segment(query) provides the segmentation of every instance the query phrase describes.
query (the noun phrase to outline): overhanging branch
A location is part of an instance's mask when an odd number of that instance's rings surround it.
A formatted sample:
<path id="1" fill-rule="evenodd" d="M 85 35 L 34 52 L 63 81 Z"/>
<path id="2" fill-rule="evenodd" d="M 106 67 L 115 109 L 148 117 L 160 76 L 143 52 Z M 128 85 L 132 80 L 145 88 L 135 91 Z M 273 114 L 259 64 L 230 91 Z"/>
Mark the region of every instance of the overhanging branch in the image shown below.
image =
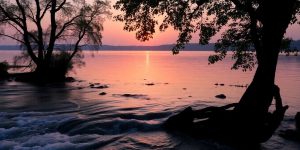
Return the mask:
<path id="1" fill-rule="evenodd" d="M 9 38 L 14 40 L 23 44 L 25 44 L 25 42 L 10 35 L 5 34 L 1 33 L 0 32 L 0 36 L 8 37 Z"/>

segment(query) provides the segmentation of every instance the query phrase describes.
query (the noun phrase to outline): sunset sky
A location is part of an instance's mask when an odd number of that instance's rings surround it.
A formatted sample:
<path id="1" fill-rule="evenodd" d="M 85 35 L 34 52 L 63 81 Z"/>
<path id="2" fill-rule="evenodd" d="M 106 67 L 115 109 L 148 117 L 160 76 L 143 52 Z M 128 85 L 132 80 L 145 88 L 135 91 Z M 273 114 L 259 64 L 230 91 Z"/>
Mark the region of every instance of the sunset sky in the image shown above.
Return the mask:
<path id="1" fill-rule="evenodd" d="M 149 41 L 143 42 L 138 41 L 135 37 L 135 32 L 128 32 L 123 30 L 123 23 L 121 22 L 116 22 L 111 19 L 106 21 L 104 24 L 103 40 L 103 44 L 116 45 L 151 45 L 170 44 L 175 43 L 177 39 L 178 33 L 179 32 L 175 31 L 171 28 L 170 28 L 165 32 L 161 32 L 157 30 L 154 36 L 154 38 Z M 293 25 L 288 28 L 286 35 L 286 37 L 290 37 L 294 39 L 295 40 L 300 40 L 300 25 Z M 193 37 L 193 38 L 191 42 L 194 43 L 198 43 L 198 34 L 196 33 Z M 213 38 L 212 38 L 211 42 L 215 42 L 219 37 L 220 39 L 220 33 Z"/>
<path id="2" fill-rule="evenodd" d="M 103 40 L 103 44 L 120 45 L 151 45 L 170 44 L 175 43 L 177 39 L 178 33 L 179 32 L 175 31 L 171 28 L 170 28 L 165 32 L 161 32 L 157 30 L 154 36 L 154 38 L 149 41 L 145 42 L 141 42 L 135 39 L 135 32 L 131 32 L 123 31 L 123 25 L 125 25 L 121 22 L 116 22 L 112 20 L 114 19 L 108 19 L 104 24 Z M 286 32 L 286 37 L 290 37 L 294 39 L 295 40 L 300 40 L 300 25 L 294 25 L 289 27 L 287 33 Z M 193 37 L 192 41 L 190 42 L 194 43 L 198 43 L 198 34 L 196 33 Z M 216 42 L 217 39 L 220 38 L 220 33 L 213 38 L 211 42 Z M 119 12 L 112 10 L 113 14 L 115 15 L 119 14 Z M 117 0 L 111 0 L 111 4 L 114 5 Z"/>
<path id="3" fill-rule="evenodd" d="M 105 20 L 104 25 L 103 37 L 102 41 L 104 45 L 155 45 L 168 44 L 172 44 L 176 42 L 178 34 L 178 32 L 173 30 L 174 29 L 170 28 L 165 32 L 161 32 L 157 29 L 154 38 L 149 41 L 143 42 L 136 40 L 135 36 L 135 32 L 128 32 L 123 30 L 124 23 L 115 21 L 111 18 Z M 290 27 L 289 27 L 285 37 L 288 37 L 292 38 L 295 40 L 300 40 L 300 25 L 294 25 Z M 15 44 L 15 42 L 10 40 L 6 40 L 2 39 L 1 41 L 0 39 L 0 44 Z M 195 33 L 191 42 L 192 43 L 198 43 L 198 33 Z M 211 42 L 216 42 L 217 39 L 220 38 L 220 33 L 218 34 L 212 38 Z M 113 16 L 121 13 L 119 12 L 118 12 L 112 8 L 112 10 Z M 111 5 L 113 6 L 117 0 L 109 0 L 111 1 Z M 94 0 L 86 0 L 90 2 Z"/>

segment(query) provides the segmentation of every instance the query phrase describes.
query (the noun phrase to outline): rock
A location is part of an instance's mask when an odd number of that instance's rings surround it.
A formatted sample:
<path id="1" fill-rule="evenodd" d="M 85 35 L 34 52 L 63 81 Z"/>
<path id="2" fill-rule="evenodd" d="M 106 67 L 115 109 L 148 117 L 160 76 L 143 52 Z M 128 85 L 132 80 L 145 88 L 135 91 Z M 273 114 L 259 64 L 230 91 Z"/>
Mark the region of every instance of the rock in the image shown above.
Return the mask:
<path id="1" fill-rule="evenodd" d="M 183 88 L 183 90 L 187 90 L 187 88 Z"/>
<path id="2" fill-rule="evenodd" d="M 156 85 L 153 83 L 147 83 L 144 85 L 151 86 Z"/>
<path id="3" fill-rule="evenodd" d="M 295 115 L 296 128 L 300 133 L 300 112 L 297 112 L 296 117 Z"/>
<path id="4" fill-rule="evenodd" d="M 101 96 L 108 94 L 106 92 L 102 92 L 98 94 L 101 95 L 103 95 Z"/>
<path id="5" fill-rule="evenodd" d="M 97 88 L 102 89 L 105 88 L 109 88 L 109 86 L 107 85 L 102 85 L 94 87 Z"/>
<path id="6" fill-rule="evenodd" d="M 226 84 L 219 84 L 220 86 L 224 86 Z"/>
<path id="7" fill-rule="evenodd" d="M 144 96 L 146 95 L 138 94 L 123 94 L 120 96 L 127 97 L 139 97 Z"/>
<path id="8" fill-rule="evenodd" d="M 245 87 L 246 89 L 248 86 L 248 84 L 244 85 L 228 85 L 232 87 L 243 88 Z"/>
<path id="9" fill-rule="evenodd" d="M 165 85 L 170 84 L 166 82 L 165 84 L 164 82 Z"/>
<path id="10" fill-rule="evenodd" d="M 150 99 L 147 95 L 141 94 L 113 94 L 113 96 L 119 97 L 123 97 L 130 98 L 139 99 L 150 100 Z"/>
<path id="11" fill-rule="evenodd" d="M 72 77 L 66 77 L 65 80 L 67 82 L 75 82 L 76 80 Z"/>
<path id="12" fill-rule="evenodd" d="M 169 130 L 174 130 L 178 131 L 179 130 L 183 130 L 190 129 L 191 125 L 192 126 L 194 118 L 194 113 L 191 107 L 188 107 L 181 112 L 170 117 L 169 117 L 163 125 L 163 127 L 164 127 Z"/>
<path id="13" fill-rule="evenodd" d="M 90 87 L 93 88 L 100 89 L 109 88 L 109 86 L 107 85 L 101 85 L 91 84 Z"/>
<path id="14" fill-rule="evenodd" d="M 218 86 L 220 84 L 216 83 L 214 85 Z"/>
<path id="15" fill-rule="evenodd" d="M 226 96 L 223 94 L 218 94 L 220 95 L 216 95 L 215 97 L 221 99 L 226 99 Z"/>
<path id="16" fill-rule="evenodd" d="M 188 96 L 190 98 L 193 96 Z"/>

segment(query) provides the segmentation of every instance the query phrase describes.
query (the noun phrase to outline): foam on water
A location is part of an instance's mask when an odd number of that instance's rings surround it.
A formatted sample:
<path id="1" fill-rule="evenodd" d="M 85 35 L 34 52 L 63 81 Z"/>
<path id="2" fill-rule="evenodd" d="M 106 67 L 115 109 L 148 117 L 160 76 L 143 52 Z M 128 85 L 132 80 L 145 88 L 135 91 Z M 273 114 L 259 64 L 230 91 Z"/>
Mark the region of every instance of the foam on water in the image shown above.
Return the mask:
<path id="1" fill-rule="evenodd" d="M 126 134 L 137 132 L 147 132 L 156 130 L 160 128 L 160 121 L 148 120 L 144 121 L 132 119 L 126 120 L 117 117 L 116 119 L 108 120 L 89 121 L 92 120 L 87 116 L 83 116 L 77 113 L 67 113 L 65 114 L 49 112 L 30 112 L 12 113 L 2 112 L 0 115 L 1 124 L 0 125 L 0 149 L 16 149 L 16 150 L 20 149 L 24 150 L 28 149 L 41 150 L 39 149 L 47 150 L 60 149 L 58 150 L 73 149 L 85 149 L 98 148 L 122 138 Z M 72 126 L 75 121 L 77 124 Z"/>

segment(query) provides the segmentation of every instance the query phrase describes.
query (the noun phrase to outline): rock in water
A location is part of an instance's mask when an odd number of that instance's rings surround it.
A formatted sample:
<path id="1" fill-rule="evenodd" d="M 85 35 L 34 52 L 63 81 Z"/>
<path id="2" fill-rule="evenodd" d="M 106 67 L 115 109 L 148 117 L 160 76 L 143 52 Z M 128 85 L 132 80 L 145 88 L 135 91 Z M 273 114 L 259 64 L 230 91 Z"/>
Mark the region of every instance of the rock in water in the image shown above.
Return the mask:
<path id="1" fill-rule="evenodd" d="M 75 82 L 76 81 L 75 78 L 71 77 L 66 77 L 65 80 L 67 82 Z"/>
<path id="2" fill-rule="evenodd" d="M 153 83 L 147 83 L 144 85 L 151 86 L 156 85 Z"/>
<path id="3" fill-rule="evenodd" d="M 106 92 L 102 92 L 98 94 L 101 95 L 103 95 L 101 96 L 108 94 Z"/>
<path id="4" fill-rule="evenodd" d="M 215 97 L 221 99 L 226 99 L 226 96 L 223 94 L 218 94 L 220 95 L 216 95 Z"/>
<path id="5" fill-rule="evenodd" d="M 193 118 L 194 114 L 193 111 L 191 107 L 188 107 L 181 112 L 168 118 L 166 121 L 163 126 L 168 129 L 173 130 L 185 130 L 189 129 L 192 125 L 193 124 L 194 116 Z"/>
<path id="6" fill-rule="evenodd" d="M 90 88 L 102 89 L 109 88 L 109 86 L 107 85 L 102 85 L 94 84 L 90 84 Z"/>

